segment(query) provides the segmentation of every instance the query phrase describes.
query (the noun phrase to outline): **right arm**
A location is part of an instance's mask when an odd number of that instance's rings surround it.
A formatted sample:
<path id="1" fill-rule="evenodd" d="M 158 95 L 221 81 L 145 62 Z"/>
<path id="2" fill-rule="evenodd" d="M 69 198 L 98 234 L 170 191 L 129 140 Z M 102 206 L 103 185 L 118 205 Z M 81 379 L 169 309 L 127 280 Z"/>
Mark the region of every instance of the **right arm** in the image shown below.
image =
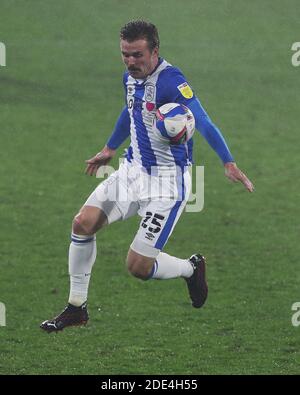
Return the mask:
<path id="1" fill-rule="evenodd" d="M 122 111 L 117 121 L 114 129 L 111 135 L 104 148 L 92 158 L 86 161 L 87 165 L 85 173 L 89 175 L 96 174 L 99 167 L 107 164 L 112 158 L 115 154 L 117 148 L 126 140 L 130 133 L 130 119 L 128 111 L 127 106 L 125 106 Z"/>
<path id="2" fill-rule="evenodd" d="M 117 121 L 114 129 L 111 136 L 110 137 L 106 144 L 106 146 L 112 149 L 116 150 L 127 138 L 130 134 L 130 119 L 127 107 L 125 105 Z"/>

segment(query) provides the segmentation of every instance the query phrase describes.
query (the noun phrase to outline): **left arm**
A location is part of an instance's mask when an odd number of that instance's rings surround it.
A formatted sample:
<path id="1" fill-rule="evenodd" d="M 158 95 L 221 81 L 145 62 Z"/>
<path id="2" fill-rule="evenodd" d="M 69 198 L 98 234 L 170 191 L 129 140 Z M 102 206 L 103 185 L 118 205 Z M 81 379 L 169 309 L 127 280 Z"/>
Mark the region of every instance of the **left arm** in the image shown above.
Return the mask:
<path id="1" fill-rule="evenodd" d="M 240 181 L 249 192 L 253 192 L 254 187 L 250 180 L 247 177 L 237 166 L 222 134 L 218 128 L 214 125 L 205 111 L 181 72 L 179 69 L 173 67 L 169 69 L 167 76 L 164 81 L 164 87 L 168 94 L 162 101 L 163 103 L 174 102 L 184 104 L 191 110 L 195 118 L 196 127 L 209 144 L 219 156 L 223 163 L 225 168 L 225 176 L 234 182 Z"/>
<path id="2" fill-rule="evenodd" d="M 202 135 L 210 145 L 215 151 L 223 162 L 225 169 L 225 176 L 229 178 L 231 181 L 236 182 L 240 181 L 245 187 L 249 192 L 253 192 L 254 188 L 253 184 L 241 170 L 237 166 L 222 134 L 218 128 L 214 125 L 196 97 L 195 99 L 189 101 L 186 104 L 192 112 L 195 118 L 196 127 Z"/>
<path id="3" fill-rule="evenodd" d="M 186 104 L 192 112 L 195 118 L 196 127 L 209 144 L 214 150 L 218 155 L 224 164 L 230 162 L 234 162 L 233 157 L 219 129 L 214 125 L 197 98 L 195 98 Z"/>

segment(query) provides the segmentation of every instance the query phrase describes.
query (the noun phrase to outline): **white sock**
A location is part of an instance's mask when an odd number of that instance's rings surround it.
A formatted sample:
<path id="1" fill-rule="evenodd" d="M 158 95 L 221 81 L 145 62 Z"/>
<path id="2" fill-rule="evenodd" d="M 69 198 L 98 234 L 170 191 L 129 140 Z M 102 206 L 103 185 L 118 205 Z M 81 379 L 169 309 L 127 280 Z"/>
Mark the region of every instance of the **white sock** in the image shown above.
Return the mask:
<path id="1" fill-rule="evenodd" d="M 182 259 L 174 257 L 162 252 L 160 252 L 155 261 L 151 278 L 158 279 L 170 279 L 179 277 L 183 277 L 188 278 L 193 274 L 194 270 L 190 262 L 186 259 Z"/>
<path id="2" fill-rule="evenodd" d="M 70 285 L 69 303 L 76 306 L 81 306 L 87 299 L 89 282 L 92 268 L 96 258 L 96 239 L 95 235 L 85 236 L 72 233 L 71 242 L 69 250 L 69 263 Z"/>

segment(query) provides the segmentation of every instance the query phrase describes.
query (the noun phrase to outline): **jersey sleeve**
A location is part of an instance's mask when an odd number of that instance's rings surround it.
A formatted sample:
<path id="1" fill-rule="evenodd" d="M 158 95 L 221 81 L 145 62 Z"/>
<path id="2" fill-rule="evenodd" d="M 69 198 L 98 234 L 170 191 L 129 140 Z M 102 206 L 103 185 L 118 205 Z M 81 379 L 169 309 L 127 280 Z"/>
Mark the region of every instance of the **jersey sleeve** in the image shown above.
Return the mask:
<path id="1" fill-rule="evenodd" d="M 199 100 L 196 97 L 188 103 L 187 106 L 192 112 L 194 116 L 195 120 L 196 128 L 201 134 L 205 139 L 211 147 L 217 154 L 224 164 L 228 162 L 234 162 L 234 159 L 223 136 L 221 132 L 217 127 L 211 120 L 203 108 Z"/>
<path id="2" fill-rule="evenodd" d="M 180 103 L 186 105 L 192 101 L 195 96 L 191 86 L 190 86 L 185 77 L 179 69 L 174 67 L 170 67 L 172 68 L 167 69 L 162 77 L 161 82 L 163 85 L 163 97 L 161 98 L 162 104 L 174 102 L 172 103 Z"/>
<path id="3" fill-rule="evenodd" d="M 127 138 L 130 134 L 130 119 L 127 106 L 127 102 L 126 98 L 127 92 L 127 86 L 128 72 L 123 73 L 123 84 L 125 92 L 125 101 L 126 105 L 124 106 L 120 115 L 116 123 L 113 131 L 111 135 L 106 144 L 109 148 L 113 149 L 117 149 Z"/>
<path id="4" fill-rule="evenodd" d="M 165 103 L 172 102 L 183 104 L 190 108 L 194 115 L 197 129 L 205 139 L 211 147 L 217 154 L 223 163 L 231 162 L 235 161 L 221 132 L 213 122 L 212 122 L 199 100 L 194 93 L 193 90 L 180 70 L 174 67 L 172 67 L 166 74 L 164 80 L 164 84 L 166 95 L 163 99 Z"/>
<path id="5" fill-rule="evenodd" d="M 115 127 L 106 145 L 110 148 L 113 149 L 117 149 L 127 138 L 130 134 L 130 119 L 128 111 L 127 106 L 125 106 L 122 111 L 115 125 Z"/>

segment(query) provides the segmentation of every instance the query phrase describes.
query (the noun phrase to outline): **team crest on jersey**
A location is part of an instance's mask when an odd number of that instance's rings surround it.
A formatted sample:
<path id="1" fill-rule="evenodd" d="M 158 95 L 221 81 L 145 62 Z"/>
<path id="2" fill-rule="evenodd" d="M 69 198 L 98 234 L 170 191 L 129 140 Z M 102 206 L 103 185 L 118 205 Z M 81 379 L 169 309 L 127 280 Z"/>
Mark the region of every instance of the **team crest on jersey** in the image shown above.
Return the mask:
<path id="1" fill-rule="evenodd" d="M 178 86 L 177 87 L 183 96 L 184 97 L 188 99 L 192 98 L 193 96 L 193 92 L 190 86 L 185 82 Z"/>
<path id="2" fill-rule="evenodd" d="M 145 86 L 145 98 L 146 102 L 153 102 L 155 98 L 155 86 L 150 84 Z"/>

